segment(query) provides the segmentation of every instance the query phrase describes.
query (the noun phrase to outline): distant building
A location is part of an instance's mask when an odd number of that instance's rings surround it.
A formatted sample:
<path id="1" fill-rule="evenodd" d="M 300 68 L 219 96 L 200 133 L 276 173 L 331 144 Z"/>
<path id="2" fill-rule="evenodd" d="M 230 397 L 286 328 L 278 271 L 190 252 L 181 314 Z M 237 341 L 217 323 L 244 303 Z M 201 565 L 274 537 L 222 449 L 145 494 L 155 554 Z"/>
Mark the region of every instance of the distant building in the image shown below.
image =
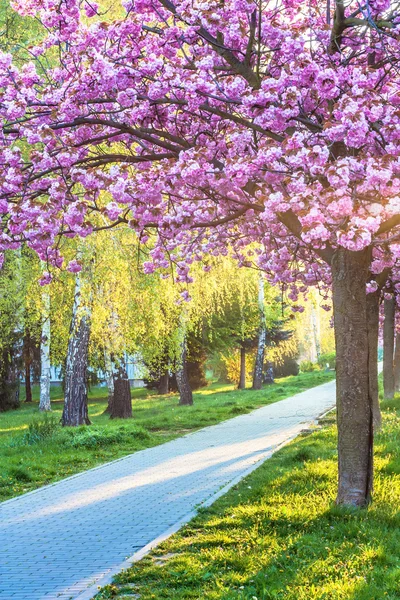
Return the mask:
<path id="1" fill-rule="evenodd" d="M 140 354 L 131 355 L 126 357 L 127 365 L 127 372 L 131 387 L 135 388 L 144 387 L 144 381 L 147 371 Z M 54 386 L 61 385 L 62 381 L 62 366 L 51 366 L 51 385 Z M 102 370 L 97 370 L 98 385 L 103 386 L 107 386 L 106 375 Z"/>

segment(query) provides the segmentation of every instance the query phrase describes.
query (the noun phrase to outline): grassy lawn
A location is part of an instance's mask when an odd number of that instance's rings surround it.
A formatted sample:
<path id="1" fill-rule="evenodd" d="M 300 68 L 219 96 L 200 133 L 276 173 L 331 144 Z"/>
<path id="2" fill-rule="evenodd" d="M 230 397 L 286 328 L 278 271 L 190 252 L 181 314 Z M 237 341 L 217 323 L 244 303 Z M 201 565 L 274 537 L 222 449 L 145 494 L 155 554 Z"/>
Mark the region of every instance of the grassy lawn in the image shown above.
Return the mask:
<path id="1" fill-rule="evenodd" d="M 107 404 L 105 388 L 92 388 L 89 397 L 89 413 L 92 425 L 88 427 L 72 428 L 62 428 L 59 424 L 62 411 L 62 394 L 60 388 L 52 388 L 52 414 L 48 417 L 39 414 L 37 402 L 22 405 L 21 409 L 0 414 L 0 500 L 4 500 L 141 449 L 153 446 L 202 427 L 210 425 L 284 398 L 332 379 L 334 373 L 314 372 L 283 379 L 259 391 L 246 390 L 238 391 L 231 385 L 210 385 L 194 394 L 194 407 L 178 407 L 177 395 L 156 396 L 144 389 L 132 389 L 133 405 L 133 418 L 128 420 L 110 420 L 108 416 L 103 414 Z M 34 388 L 34 399 L 39 391 Z"/>
<path id="2" fill-rule="evenodd" d="M 351 510 L 335 507 L 333 503 L 336 486 L 336 431 L 333 417 L 326 418 L 317 432 L 301 437 L 280 451 L 208 509 L 203 509 L 191 523 L 142 560 L 116 578 L 115 584 L 105 588 L 96 598 L 122 598 L 181 600 L 393 600 L 400 598 L 400 396 L 396 400 L 384 403 L 384 427 L 376 442 L 376 480 L 373 504 L 367 509 Z"/>

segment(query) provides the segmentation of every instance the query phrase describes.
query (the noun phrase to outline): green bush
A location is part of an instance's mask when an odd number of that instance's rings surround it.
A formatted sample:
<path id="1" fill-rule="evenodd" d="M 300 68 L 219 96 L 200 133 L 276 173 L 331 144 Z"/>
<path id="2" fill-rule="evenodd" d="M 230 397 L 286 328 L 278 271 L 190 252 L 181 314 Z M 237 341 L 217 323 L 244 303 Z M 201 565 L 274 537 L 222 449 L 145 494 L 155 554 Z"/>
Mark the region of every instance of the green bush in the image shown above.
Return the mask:
<path id="1" fill-rule="evenodd" d="M 10 468 L 9 474 L 16 480 L 20 482 L 28 482 L 32 481 L 32 477 L 29 472 L 25 469 L 21 467 L 15 467 L 11 469 Z"/>
<path id="2" fill-rule="evenodd" d="M 320 366 L 316 363 L 312 363 L 311 361 L 307 360 L 300 362 L 300 368 L 301 372 L 305 373 L 306 372 L 311 372 L 319 370 Z"/>
<path id="3" fill-rule="evenodd" d="M 56 416 L 44 414 L 44 415 L 36 418 L 29 423 L 28 430 L 22 437 L 22 444 L 32 445 L 53 437 L 60 428 L 59 420 Z"/>
<path id="4" fill-rule="evenodd" d="M 321 354 L 318 360 L 318 364 L 323 368 L 326 368 L 327 363 L 330 369 L 335 369 L 336 367 L 336 353 L 334 352 L 329 352 L 331 353 L 327 353 Z"/>
<path id="5" fill-rule="evenodd" d="M 128 430 L 124 427 L 113 429 L 89 427 L 84 427 L 68 431 L 70 438 L 66 445 L 75 448 L 88 448 L 88 449 L 107 446 L 118 443 L 129 443 L 135 441 L 142 441 L 150 439 L 151 435 L 146 429 L 139 427 L 133 430 Z"/>

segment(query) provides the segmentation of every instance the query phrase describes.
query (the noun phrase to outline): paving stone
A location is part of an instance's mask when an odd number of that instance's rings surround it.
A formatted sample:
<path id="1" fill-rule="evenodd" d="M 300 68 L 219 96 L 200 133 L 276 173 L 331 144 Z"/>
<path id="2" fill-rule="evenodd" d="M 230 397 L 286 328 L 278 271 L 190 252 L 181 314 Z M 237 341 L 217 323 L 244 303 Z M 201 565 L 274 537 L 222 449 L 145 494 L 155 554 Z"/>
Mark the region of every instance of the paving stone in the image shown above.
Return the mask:
<path id="1" fill-rule="evenodd" d="M 47 487 L 0 504 L 0 600 L 78 600 L 84 592 L 135 552 L 162 534 L 233 480 L 245 475 L 248 469 L 269 457 L 274 448 L 298 434 L 316 418 L 335 405 L 335 382 L 330 382 L 284 400 L 187 435 L 159 446 L 141 451 Z"/>

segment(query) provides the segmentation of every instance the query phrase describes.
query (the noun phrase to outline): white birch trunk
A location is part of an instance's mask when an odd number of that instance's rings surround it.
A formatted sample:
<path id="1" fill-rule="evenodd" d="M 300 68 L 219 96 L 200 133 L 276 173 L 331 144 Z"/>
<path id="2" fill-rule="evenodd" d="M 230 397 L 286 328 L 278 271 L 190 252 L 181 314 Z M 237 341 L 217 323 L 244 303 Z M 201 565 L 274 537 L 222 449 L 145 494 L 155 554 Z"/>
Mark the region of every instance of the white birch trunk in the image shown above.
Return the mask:
<path id="1" fill-rule="evenodd" d="M 263 371 L 266 340 L 266 326 L 265 319 L 264 296 L 264 278 L 261 274 L 259 280 L 258 302 L 260 314 L 260 326 L 257 350 L 253 379 L 253 389 L 258 390 L 262 388 L 262 381 Z"/>
<path id="2" fill-rule="evenodd" d="M 51 411 L 50 392 L 50 372 L 51 368 L 50 355 L 51 325 L 50 320 L 50 294 L 48 291 L 44 291 L 43 295 L 44 317 L 42 325 L 40 354 L 41 360 L 40 393 L 39 411 Z"/>
<path id="3" fill-rule="evenodd" d="M 320 329 L 320 322 L 317 303 L 317 300 L 313 292 L 311 302 L 311 319 L 313 338 L 315 350 L 315 359 L 311 362 L 317 362 L 321 354 Z"/>
<path id="4" fill-rule="evenodd" d="M 109 352 L 106 349 L 104 352 L 105 370 L 108 393 L 109 404 L 111 403 L 114 393 L 114 379 L 115 365 L 112 360 Z"/>
<path id="5" fill-rule="evenodd" d="M 73 311 L 71 325 L 67 354 L 65 374 L 65 393 L 64 408 L 62 418 L 62 424 L 65 426 L 77 426 L 90 423 L 87 406 L 87 366 L 88 350 L 90 331 L 90 320 L 91 316 L 90 301 L 87 305 L 81 306 L 81 274 L 77 273 L 76 280 Z"/>
<path id="6" fill-rule="evenodd" d="M 179 402 L 180 405 L 193 405 L 193 395 L 189 380 L 187 369 L 187 349 L 186 326 L 186 320 L 187 316 L 185 312 L 181 315 L 179 324 L 180 350 L 179 365 L 175 374 L 180 397 Z"/>

